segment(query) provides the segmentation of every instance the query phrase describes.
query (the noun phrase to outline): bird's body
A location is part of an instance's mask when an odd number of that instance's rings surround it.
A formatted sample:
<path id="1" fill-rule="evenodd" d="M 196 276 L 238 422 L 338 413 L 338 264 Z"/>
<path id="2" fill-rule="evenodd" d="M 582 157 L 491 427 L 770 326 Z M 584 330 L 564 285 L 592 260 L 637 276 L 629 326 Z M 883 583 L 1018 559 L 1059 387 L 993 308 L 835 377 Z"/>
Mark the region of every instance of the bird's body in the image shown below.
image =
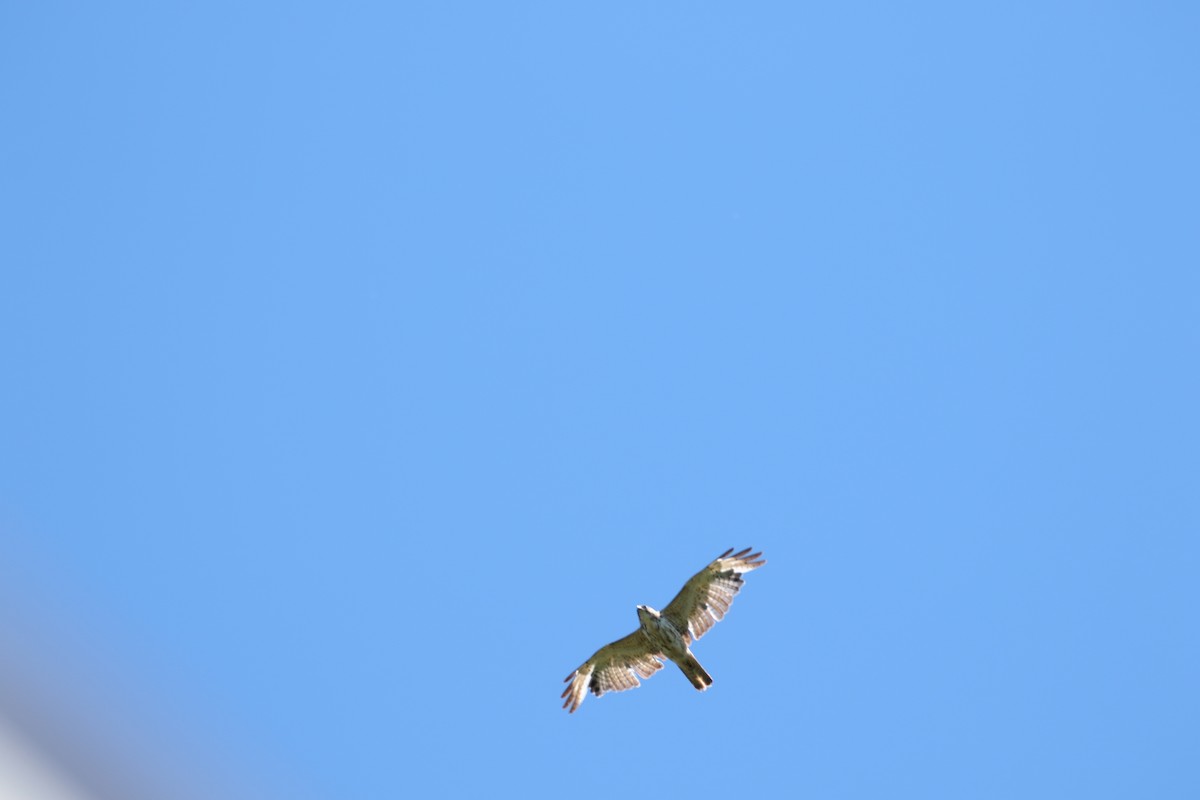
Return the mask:
<path id="1" fill-rule="evenodd" d="M 639 605 L 637 608 L 641 631 L 645 634 L 650 649 L 664 656 L 677 665 L 697 690 L 703 691 L 712 683 L 712 679 L 699 663 L 688 647 L 689 638 L 686 629 L 679 631 L 671 621 L 649 606 Z"/>
<path id="2" fill-rule="evenodd" d="M 564 680 L 570 684 L 563 693 L 564 707 L 573 713 L 583 701 L 587 690 L 599 696 L 608 691 L 621 691 L 639 686 L 638 676 L 648 678 L 661 668 L 664 657 L 676 664 L 696 689 L 702 691 L 714 682 L 692 653 L 689 647 L 723 617 L 744 582 L 742 575 L 767 563 L 749 548 L 732 555 L 731 548 L 690 579 L 674 599 L 660 612 L 646 605 L 636 606 L 640 625 L 637 631 L 600 649 Z"/>

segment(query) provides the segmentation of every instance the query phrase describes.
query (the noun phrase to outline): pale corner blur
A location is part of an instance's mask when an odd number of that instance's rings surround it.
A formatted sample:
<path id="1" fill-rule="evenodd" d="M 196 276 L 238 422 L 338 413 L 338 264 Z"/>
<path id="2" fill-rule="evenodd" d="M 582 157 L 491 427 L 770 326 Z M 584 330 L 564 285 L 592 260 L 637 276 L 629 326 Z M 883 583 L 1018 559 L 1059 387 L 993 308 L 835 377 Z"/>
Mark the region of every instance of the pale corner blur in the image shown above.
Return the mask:
<path id="1" fill-rule="evenodd" d="M 0 718 L 0 800 L 93 800 L 94 796 L 75 785 L 71 778 L 35 747 L 7 720 Z"/>

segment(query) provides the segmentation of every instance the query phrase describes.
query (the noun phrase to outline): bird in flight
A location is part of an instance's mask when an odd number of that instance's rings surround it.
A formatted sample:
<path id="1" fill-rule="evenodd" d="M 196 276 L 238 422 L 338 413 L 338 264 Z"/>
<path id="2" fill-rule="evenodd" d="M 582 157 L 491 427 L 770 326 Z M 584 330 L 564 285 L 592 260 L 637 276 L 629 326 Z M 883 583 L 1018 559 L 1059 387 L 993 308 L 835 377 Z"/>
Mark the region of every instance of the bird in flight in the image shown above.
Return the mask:
<path id="1" fill-rule="evenodd" d="M 727 613 L 734 597 L 744 584 L 743 574 L 767 563 L 749 548 L 736 553 L 730 548 L 689 580 L 671 602 L 660 612 L 646 605 L 637 605 L 640 629 L 601 648 L 563 680 L 570 683 L 562 694 L 564 705 L 572 714 L 583 702 L 587 689 L 599 697 L 607 691 L 619 692 L 641 686 L 637 676 L 647 679 L 664 666 L 661 660 L 664 656 L 676 664 L 697 690 L 703 691 L 714 681 L 690 651 L 690 644 L 701 637 Z"/>

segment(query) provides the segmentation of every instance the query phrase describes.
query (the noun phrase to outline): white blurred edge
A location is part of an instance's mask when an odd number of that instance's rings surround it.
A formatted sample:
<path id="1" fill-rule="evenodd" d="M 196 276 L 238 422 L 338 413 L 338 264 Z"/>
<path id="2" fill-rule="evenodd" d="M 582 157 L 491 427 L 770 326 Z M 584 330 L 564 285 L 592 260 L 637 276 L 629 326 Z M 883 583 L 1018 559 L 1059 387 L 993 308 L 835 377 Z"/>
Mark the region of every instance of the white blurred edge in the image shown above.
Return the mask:
<path id="1" fill-rule="evenodd" d="M 59 770 L 40 752 L 17 731 L 8 720 L 0 718 L 0 800 L 93 800 L 93 796 L 86 793 L 72 783 L 69 777 Z"/>

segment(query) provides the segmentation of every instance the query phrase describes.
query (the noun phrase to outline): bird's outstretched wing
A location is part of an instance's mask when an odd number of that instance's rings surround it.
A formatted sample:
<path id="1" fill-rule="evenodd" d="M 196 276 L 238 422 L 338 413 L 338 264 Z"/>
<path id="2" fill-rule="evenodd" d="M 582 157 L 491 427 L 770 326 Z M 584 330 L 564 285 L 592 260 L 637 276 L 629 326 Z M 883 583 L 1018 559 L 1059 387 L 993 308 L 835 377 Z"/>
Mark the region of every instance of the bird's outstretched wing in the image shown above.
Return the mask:
<path id="1" fill-rule="evenodd" d="M 680 631 L 689 630 L 692 639 L 699 639 L 719 620 L 727 613 L 734 597 L 739 591 L 744 581 L 742 574 L 764 565 L 766 559 L 760 559 L 761 553 L 751 553 L 751 547 L 736 553 L 730 548 L 687 582 L 677 595 L 662 611 L 662 616 L 670 620 Z"/>
<path id="2" fill-rule="evenodd" d="M 573 713 L 583 701 L 587 690 L 598 696 L 607 691 L 619 692 L 641 686 L 637 676 L 648 678 L 663 667 L 659 653 L 653 651 L 650 642 L 640 630 L 602 647 L 563 681 L 570 683 L 561 696 L 565 698 L 564 707 Z"/>

